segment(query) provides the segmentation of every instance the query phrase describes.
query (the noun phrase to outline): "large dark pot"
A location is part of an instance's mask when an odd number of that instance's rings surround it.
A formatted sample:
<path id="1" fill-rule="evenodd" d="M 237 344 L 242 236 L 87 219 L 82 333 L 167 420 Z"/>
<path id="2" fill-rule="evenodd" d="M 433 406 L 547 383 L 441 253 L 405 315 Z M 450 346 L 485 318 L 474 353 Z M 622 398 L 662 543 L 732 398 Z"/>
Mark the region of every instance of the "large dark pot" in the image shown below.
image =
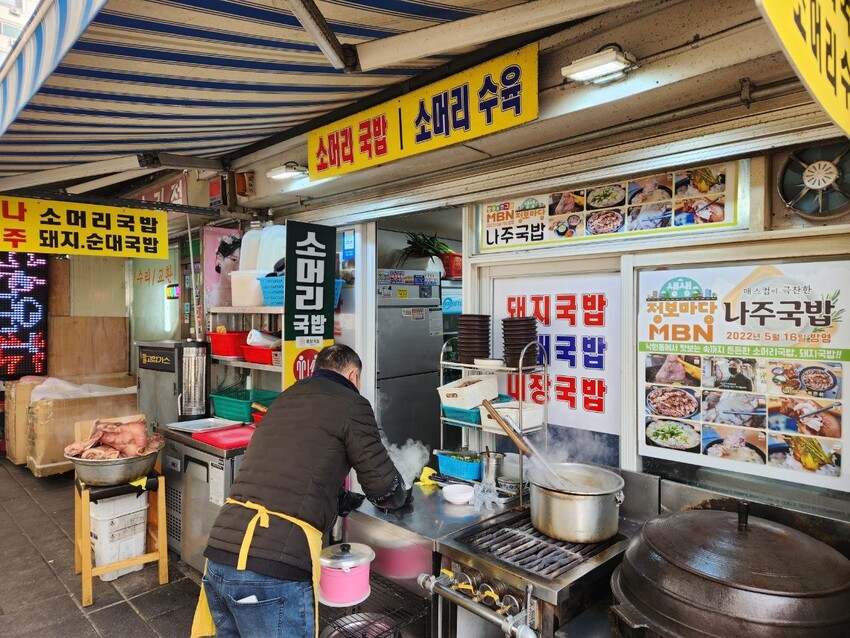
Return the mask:
<path id="1" fill-rule="evenodd" d="M 805 638 L 850 636 L 850 561 L 837 551 L 804 533 L 774 522 L 747 516 L 744 508 L 739 514 L 707 510 L 681 512 L 649 521 L 632 541 L 612 579 L 614 623 L 624 635 L 694 638 Z"/>

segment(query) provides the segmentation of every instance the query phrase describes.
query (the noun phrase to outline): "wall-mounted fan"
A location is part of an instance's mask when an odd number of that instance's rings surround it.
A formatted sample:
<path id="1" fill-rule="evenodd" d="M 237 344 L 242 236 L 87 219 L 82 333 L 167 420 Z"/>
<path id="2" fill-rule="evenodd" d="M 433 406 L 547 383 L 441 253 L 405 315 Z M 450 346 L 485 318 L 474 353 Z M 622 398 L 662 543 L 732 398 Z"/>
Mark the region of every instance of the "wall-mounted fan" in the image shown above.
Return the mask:
<path id="1" fill-rule="evenodd" d="M 778 191 L 787 208 L 806 219 L 813 221 L 822 221 L 834 219 L 850 212 L 850 140 L 833 144 L 797 149 L 790 153 L 780 167 L 777 177 Z"/>

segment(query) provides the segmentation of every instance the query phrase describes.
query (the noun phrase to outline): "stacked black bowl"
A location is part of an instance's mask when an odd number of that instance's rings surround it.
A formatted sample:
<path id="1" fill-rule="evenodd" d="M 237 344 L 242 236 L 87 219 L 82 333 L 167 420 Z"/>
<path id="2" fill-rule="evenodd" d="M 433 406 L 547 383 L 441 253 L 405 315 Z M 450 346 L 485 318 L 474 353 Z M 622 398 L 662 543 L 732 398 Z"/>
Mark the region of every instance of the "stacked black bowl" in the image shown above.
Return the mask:
<path id="1" fill-rule="evenodd" d="M 470 314 L 460 314 L 458 322 L 459 362 L 467 364 L 473 364 L 475 358 L 490 358 L 491 333 L 491 319 L 490 315 Z"/>
<path id="2" fill-rule="evenodd" d="M 503 326 L 504 357 L 506 367 L 518 367 L 520 363 L 520 357 L 524 348 L 530 343 L 537 343 L 537 319 L 533 317 L 524 317 L 520 318 L 507 318 L 502 320 Z M 538 352 L 534 345 L 527 350 L 523 363 L 524 367 L 535 366 Z"/>

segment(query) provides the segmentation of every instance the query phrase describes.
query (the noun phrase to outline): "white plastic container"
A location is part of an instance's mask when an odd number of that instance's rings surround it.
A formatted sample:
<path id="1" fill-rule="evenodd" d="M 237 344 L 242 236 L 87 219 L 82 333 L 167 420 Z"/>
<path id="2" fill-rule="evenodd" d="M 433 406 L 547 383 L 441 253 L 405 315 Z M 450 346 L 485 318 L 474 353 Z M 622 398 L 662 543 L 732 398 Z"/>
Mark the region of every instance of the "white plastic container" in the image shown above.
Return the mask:
<path id="1" fill-rule="evenodd" d="M 239 271 L 230 272 L 231 280 L 231 290 L 232 306 L 236 307 L 255 306 L 263 306 L 263 301 L 262 290 L 258 278 L 267 274 L 266 271 L 258 270 Z"/>
<path id="2" fill-rule="evenodd" d="M 252 221 L 250 228 L 243 236 L 241 242 L 239 270 L 253 270 L 257 268 L 257 263 L 262 235 L 262 227 L 258 221 Z"/>
<path id="3" fill-rule="evenodd" d="M 286 225 L 272 225 L 263 228 L 259 247 L 259 251 L 257 259 L 256 269 L 263 271 L 263 275 L 273 271 L 276 262 L 285 257 L 286 251 Z"/>
<path id="4" fill-rule="evenodd" d="M 90 504 L 90 541 L 93 548 L 95 567 L 145 554 L 148 502 L 147 493 L 139 495 L 132 494 L 105 499 Z M 123 575 L 141 570 L 144 565 L 137 565 L 99 575 L 102 581 L 111 581 Z"/>

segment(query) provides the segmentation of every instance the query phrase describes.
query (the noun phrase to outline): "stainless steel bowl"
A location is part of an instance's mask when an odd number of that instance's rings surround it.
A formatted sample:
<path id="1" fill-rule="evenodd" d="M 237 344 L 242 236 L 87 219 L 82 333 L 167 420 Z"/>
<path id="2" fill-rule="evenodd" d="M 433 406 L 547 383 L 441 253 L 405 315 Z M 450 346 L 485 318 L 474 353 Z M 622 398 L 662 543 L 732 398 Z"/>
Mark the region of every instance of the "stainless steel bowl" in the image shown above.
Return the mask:
<path id="1" fill-rule="evenodd" d="M 91 486 L 108 486 L 124 484 L 148 475 L 153 471 L 159 452 L 158 450 L 143 456 L 104 460 L 95 460 L 83 459 L 65 454 L 65 458 L 71 461 L 74 465 L 77 476 L 81 482 Z"/>

